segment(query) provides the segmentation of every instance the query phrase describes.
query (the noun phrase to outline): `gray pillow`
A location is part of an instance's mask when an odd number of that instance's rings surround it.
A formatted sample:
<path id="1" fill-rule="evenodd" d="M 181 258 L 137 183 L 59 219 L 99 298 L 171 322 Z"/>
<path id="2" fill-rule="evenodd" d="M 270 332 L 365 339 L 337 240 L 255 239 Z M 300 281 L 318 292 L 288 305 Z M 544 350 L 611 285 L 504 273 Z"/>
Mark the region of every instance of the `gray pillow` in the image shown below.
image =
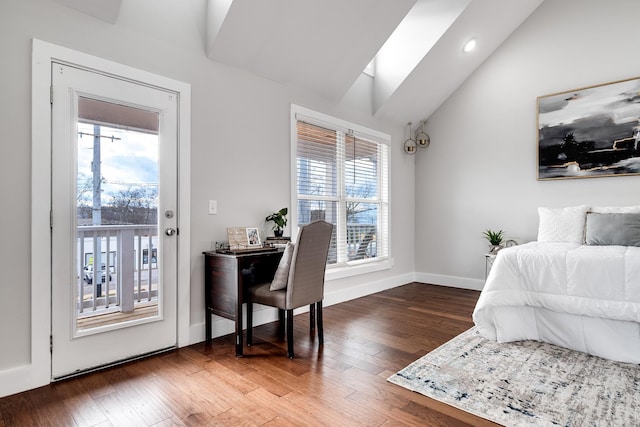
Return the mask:
<path id="1" fill-rule="evenodd" d="M 292 242 L 288 242 L 281 258 L 273 279 L 270 286 L 270 291 L 273 291 L 285 289 L 287 286 L 290 267 L 291 262 L 294 250 L 294 245 Z"/>
<path id="2" fill-rule="evenodd" d="M 586 245 L 610 245 L 633 246 L 640 246 L 640 213 L 596 213 L 588 212 L 586 222 Z"/>

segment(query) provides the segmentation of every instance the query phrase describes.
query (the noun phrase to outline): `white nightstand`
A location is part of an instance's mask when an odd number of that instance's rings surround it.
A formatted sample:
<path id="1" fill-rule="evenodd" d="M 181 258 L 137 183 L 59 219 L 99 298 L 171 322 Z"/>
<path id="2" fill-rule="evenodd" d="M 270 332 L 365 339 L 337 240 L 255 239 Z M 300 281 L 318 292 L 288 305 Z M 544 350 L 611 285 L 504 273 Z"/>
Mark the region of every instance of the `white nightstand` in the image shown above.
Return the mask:
<path id="1" fill-rule="evenodd" d="M 489 253 L 485 253 L 485 280 L 486 280 L 488 276 L 492 266 L 496 258 L 496 254 Z"/>

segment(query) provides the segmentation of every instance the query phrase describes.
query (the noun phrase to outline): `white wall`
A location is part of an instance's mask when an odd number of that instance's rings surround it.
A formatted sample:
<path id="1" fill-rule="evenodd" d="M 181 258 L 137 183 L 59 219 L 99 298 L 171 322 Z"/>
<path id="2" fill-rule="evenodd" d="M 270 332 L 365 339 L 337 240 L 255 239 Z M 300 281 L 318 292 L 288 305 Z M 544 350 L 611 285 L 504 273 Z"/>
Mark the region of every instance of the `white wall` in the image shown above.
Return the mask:
<path id="1" fill-rule="evenodd" d="M 537 239 L 537 206 L 602 205 L 640 205 L 640 176 L 616 177 L 554 181 L 537 181 L 536 98 L 543 95 L 640 76 L 640 56 L 638 52 L 637 18 L 640 13 L 640 4 L 635 0 L 617 0 L 613 3 L 594 0 L 546 0 L 523 24 L 429 119 L 427 126 L 432 142 L 429 151 L 416 155 L 416 278 L 456 286 L 482 287 L 484 275 L 484 255 L 488 246 L 480 234 L 488 228 L 505 230 L 507 235 L 526 242 Z"/>
<path id="2" fill-rule="evenodd" d="M 2 212 L 0 218 L 5 227 L 0 259 L 1 282 L 0 297 L 0 383 L 13 368 L 30 364 L 31 314 L 30 251 L 31 109 L 31 39 L 36 38 L 192 84 L 191 226 L 191 281 L 180 285 L 191 287 L 191 342 L 204 338 L 203 251 L 212 249 L 215 240 L 225 240 L 225 227 L 255 225 L 268 229 L 263 220 L 268 213 L 290 204 L 289 161 L 289 105 L 294 103 L 391 134 L 393 138 L 391 183 L 392 191 L 391 229 L 393 234 L 391 248 L 395 263 L 393 269 L 354 278 L 337 280 L 326 285 L 333 301 L 405 283 L 413 278 L 414 204 L 414 160 L 401 155 L 400 147 L 403 130 L 373 119 L 370 110 L 370 97 L 364 96 L 357 102 L 357 90 L 350 92 L 348 102 L 336 105 L 318 96 L 265 80 L 207 59 L 204 52 L 206 2 L 202 0 L 184 2 L 150 0 L 124 1 L 116 24 L 106 23 L 48 0 L 1 0 L 0 5 L 0 49 L 4 64 L 0 71 L 0 121 L 2 152 L 0 159 Z M 218 216 L 207 215 L 208 199 L 218 200 Z"/>

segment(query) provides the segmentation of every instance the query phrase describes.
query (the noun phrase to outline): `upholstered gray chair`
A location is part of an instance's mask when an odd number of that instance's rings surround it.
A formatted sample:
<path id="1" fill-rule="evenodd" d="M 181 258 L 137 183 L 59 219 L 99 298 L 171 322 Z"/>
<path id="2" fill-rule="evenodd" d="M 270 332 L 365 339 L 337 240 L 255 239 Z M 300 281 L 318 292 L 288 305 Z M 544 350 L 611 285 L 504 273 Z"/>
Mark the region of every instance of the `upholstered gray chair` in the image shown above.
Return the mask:
<path id="1" fill-rule="evenodd" d="M 283 319 L 286 325 L 287 352 L 289 358 L 294 358 L 293 339 L 293 310 L 306 305 L 310 305 L 310 330 L 314 331 L 316 315 L 319 344 L 323 344 L 323 333 L 322 302 L 324 294 L 324 278 L 333 225 L 323 221 L 316 221 L 301 228 L 292 252 L 288 267 L 286 250 L 273 282 L 264 283 L 248 289 L 247 300 L 247 344 L 252 345 L 252 323 L 253 303 L 275 307 L 279 309 L 281 326 Z M 280 290 L 275 281 L 286 280 L 286 288 Z M 282 272 L 285 268 L 284 279 Z"/>

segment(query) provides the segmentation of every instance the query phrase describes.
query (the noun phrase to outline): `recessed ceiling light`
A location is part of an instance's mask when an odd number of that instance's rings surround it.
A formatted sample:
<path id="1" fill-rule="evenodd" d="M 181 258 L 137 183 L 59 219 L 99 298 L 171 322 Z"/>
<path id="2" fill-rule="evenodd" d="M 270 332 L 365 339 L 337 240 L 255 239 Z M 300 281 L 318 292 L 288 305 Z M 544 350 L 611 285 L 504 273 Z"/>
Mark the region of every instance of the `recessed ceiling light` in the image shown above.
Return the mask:
<path id="1" fill-rule="evenodd" d="M 468 53 L 474 50 L 476 46 L 476 39 L 470 39 L 464 46 L 463 51 L 464 53 Z"/>

